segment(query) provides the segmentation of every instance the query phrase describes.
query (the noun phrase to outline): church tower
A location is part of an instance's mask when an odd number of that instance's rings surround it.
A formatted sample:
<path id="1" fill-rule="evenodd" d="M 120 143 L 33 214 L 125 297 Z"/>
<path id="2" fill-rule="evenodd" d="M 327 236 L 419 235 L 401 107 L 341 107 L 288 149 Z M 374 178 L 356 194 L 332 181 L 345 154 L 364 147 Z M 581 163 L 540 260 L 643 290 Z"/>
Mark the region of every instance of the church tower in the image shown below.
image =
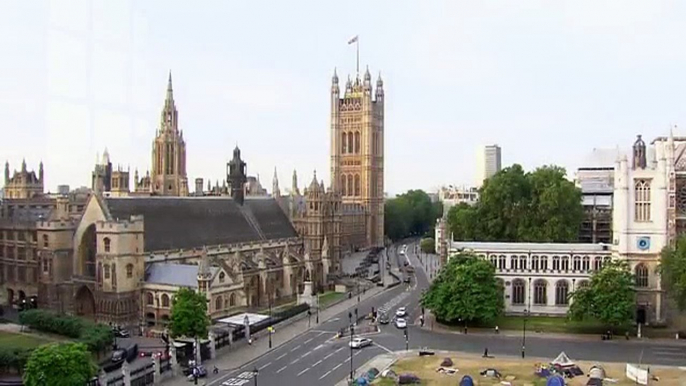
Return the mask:
<path id="1" fill-rule="evenodd" d="M 153 194 L 165 196 L 188 196 L 188 183 L 186 171 L 186 148 L 183 133 L 178 127 L 178 112 L 175 105 L 173 94 L 171 71 L 170 71 L 164 107 L 162 111 L 160 125 L 153 143 L 152 161 L 151 189 Z"/>
<path id="2" fill-rule="evenodd" d="M 364 224 L 366 245 L 360 247 L 379 247 L 384 245 L 384 97 L 383 82 L 379 74 L 374 91 L 368 68 L 361 80 L 358 73 L 353 81 L 348 78 L 345 87 L 343 96 L 340 95 L 339 80 L 335 71 L 332 79 L 331 94 L 330 147 L 331 161 L 331 185 L 336 193 L 340 195 L 344 206 L 361 207 L 364 213 Z M 343 233 L 350 233 L 355 231 L 343 229 Z M 345 221 L 346 224 L 351 224 L 355 221 Z M 351 234 L 350 238 L 356 238 Z"/>

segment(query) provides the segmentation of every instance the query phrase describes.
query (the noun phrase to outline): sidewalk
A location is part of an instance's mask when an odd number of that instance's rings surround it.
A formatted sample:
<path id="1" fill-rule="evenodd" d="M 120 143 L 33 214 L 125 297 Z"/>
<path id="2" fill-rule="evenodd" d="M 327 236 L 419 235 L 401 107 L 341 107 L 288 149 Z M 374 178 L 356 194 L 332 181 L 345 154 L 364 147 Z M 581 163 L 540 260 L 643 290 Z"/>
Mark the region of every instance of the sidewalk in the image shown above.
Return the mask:
<path id="1" fill-rule="evenodd" d="M 275 331 L 272 337 L 272 350 L 268 346 L 268 337 L 265 329 L 252 336 L 260 337 L 253 340 L 253 345 L 248 345 L 244 338 L 217 352 L 217 358 L 201 363 L 210 371 L 214 366 L 218 366 L 220 376 L 240 368 L 261 357 L 277 347 L 286 343 L 311 329 L 315 329 L 320 325 L 336 315 L 353 307 L 357 304 L 357 296 L 353 297 L 332 305 L 320 312 L 320 324 L 315 324 L 315 314 L 311 318 L 311 323 L 308 327 L 308 316 L 304 313 L 291 319 L 292 323 L 280 327 L 275 325 Z M 189 384 L 185 377 L 179 376 L 164 380 L 163 384 L 169 386 L 180 386 Z M 372 297 L 384 291 L 388 287 L 379 287 L 375 286 L 360 295 L 361 301 Z M 198 383 L 202 385 L 204 381 L 209 382 L 218 377 L 211 374 L 207 379 Z M 386 279 L 386 284 L 393 283 L 393 278 L 388 275 Z"/>

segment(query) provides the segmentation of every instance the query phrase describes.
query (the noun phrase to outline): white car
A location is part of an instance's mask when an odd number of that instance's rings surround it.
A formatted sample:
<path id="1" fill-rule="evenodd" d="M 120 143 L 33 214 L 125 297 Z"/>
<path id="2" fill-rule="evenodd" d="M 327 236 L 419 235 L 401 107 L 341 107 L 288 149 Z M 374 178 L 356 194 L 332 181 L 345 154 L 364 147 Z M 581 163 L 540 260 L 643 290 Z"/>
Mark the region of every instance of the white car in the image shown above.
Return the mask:
<path id="1" fill-rule="evenodd" d="M 402 317 L 406 316 L 406 309 L 405 307 L 401 307 L 397 309 L 395 315 L 396 313 L 396 317 Z"/>
<path id="2" fill-rule="evenodd" d="M 407 323 L 405 319 L 403 318 L 398 318 L 395 321 L 396 328 L 403 329 L 407 327 Z"/>
<path id="3" fill-rule="evenodd" d="M 354 338 L 348 345 L 352 348 L 359 349 L 372 344 L 372 340 L 368 338 Z"/>

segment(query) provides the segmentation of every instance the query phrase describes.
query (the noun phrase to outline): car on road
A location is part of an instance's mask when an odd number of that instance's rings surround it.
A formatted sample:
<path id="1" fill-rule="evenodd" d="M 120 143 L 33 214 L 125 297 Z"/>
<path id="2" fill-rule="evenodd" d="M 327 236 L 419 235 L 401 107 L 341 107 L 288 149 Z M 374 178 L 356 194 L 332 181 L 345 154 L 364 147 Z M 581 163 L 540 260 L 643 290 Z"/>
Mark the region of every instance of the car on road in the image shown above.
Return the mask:
<path id="1" fill-rule="evenodd" d="M 372 340 L 368 338 L 353 338 L 349 344 L 350 347 L 353 348 L 359 349 L 372 344 Z"/>
<path id="2" fill-rule="evenodd" d="M 401 318 L 405 316 L 406 316 L 407 312 L 405 307 L 401 307 L 396 310 L 396 316 Z"/>
<path id="3" fill-rule="evenodd" d="M 403 329 L 407 327 L 407 323 L 405 319 L 403 318 L 398 318 L 395 321 L 396 328 Z"/>
<path id="4" fill-rule="evenodd" d="M 379 317 L 378 322 L 381 324 L 388 324 L 390 321 L 390 319 L 386 313 L 382 313 Z"/>

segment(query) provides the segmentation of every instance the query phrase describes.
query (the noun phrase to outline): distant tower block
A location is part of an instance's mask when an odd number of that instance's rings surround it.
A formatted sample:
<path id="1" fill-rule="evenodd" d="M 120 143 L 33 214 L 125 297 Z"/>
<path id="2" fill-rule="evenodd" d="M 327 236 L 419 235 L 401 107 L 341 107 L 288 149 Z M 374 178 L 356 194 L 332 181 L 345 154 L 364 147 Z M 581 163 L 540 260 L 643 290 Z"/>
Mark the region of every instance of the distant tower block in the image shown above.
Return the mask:
<path id="1" fill-rule="evenodd" d="M 201 196 L 203 195 L 204 179 L 202 178 L 196 178 L 195 181 L 195 195 L 197 196 Z"/>

